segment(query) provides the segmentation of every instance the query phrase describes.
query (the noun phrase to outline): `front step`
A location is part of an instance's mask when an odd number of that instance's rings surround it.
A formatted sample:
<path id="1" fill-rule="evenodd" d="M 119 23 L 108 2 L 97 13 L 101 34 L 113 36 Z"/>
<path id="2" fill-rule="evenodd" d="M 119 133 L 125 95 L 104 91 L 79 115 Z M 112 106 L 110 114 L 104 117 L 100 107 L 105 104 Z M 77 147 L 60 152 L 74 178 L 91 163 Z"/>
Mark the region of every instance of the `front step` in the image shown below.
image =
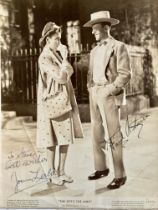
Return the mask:
<path id="1" fill-rule="evenodd" d="M 33 117 L 31 116 L 18 116 L 17 118 L 16 113 L 17 112 L 11 111 L 7 111 L 9 112 L 2 111 L 2 129 L 6 129 L 10 130 L 15 129 L 22 129 L 23 127 L 23 122 L 31 122 L 33 121 Z"/>
<path id="2" fill-rule="evenodd" d="M 2 111 L 1 115 L 2 113 L 2 119 L 11 118 L 16 117 L 16 112 L 14 111 Z"/>

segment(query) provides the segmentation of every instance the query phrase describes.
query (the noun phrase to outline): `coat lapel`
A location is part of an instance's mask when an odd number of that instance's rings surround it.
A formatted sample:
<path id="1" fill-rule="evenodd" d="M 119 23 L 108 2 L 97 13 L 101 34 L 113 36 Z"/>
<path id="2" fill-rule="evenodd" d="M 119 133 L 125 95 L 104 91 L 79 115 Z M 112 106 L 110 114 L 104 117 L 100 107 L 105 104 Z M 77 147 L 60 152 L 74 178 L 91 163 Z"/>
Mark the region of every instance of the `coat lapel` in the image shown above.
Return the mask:
<path id="1" fill-rule="evenodd" d="M 56 53 L 55 55 L 48 47 L 43 49 L 45 50 L 43 51 L 47 57 L 49 55 L 52 62 L 57 64 L 57 66 L 61 67 L 62 62 L 62 58 L 60 58 L 60 56 Z"/>
<path id="2" fill-rule="evenodd" d="M 113 52 L 114 48 L 114 40 L 111 36 L 109 39 L 109 42 L 107 43 L 105 56 L 104 63 L 104 68 L 106 71 L 107 66 L 109 62 L 109 60 Z"/>
<path id="3" fill-rule="evenodd" d="M 97 47 L 96 47 L 91 51 L 90 56 L 89 66 L 88 79 L 88 83 L 91 83 L 92 82 L 93 74 L 93 67 L 94 57 Z"/>
<path id="4" fill-rule="evenodd" d="M 94 57 L 97 47 L 96 47 L 91 51 L 90 60 L 90 64 L 89 65 L 90 71 L 92 74 L 93 65 Z"/>

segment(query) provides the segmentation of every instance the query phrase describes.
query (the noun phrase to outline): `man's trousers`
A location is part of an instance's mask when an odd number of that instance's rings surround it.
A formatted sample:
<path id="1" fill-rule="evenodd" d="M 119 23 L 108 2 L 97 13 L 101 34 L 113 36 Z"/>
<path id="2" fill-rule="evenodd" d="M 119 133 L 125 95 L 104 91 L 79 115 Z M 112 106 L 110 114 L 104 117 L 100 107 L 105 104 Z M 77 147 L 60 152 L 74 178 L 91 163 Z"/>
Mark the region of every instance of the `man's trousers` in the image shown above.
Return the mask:
<path id="1" fill-rule="evenodd" d="M 116 178 L 120 178 L 126 175 L 125 174 L 125 173 L 123 161 L 122 141 L 123 139 L 122 134 L 120 128 L 120 123 L 119 108 L 115 103 L 114 96 L 105 96 L 104 92 L 106 87 L 104 86 L 93 86 L 90 90 L 90 112 L 91 116 L 92 134 L 93 143 L 94 159 L 95 170 L 101 171 L 106 169 L 107 167 L 108 169 L 107 163 L 107 159 L 105 150 L 108 143 L 111 148 L 112 156 L 113 160 L 114 172 Z"/>

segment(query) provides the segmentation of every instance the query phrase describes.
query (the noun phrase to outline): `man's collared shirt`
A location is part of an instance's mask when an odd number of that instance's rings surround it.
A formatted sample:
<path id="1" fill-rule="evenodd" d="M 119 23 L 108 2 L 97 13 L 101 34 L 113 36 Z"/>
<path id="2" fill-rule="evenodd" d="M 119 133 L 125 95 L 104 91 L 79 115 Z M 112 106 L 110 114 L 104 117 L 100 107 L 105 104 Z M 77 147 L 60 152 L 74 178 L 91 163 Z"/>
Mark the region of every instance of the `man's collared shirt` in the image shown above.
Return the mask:
<path id="1" fill-rule="evenodd" d="M 106 39 L 99 42 L 97 48 L 95 52 L 93 64 L 93 81 L 96 83 L 103 83 L 107 81 L 107 80 L 105 76 L 105 72 L 104 63 L 105 56 L 107 49 L 107 43 L 109 40 L 109 38 Z"/>

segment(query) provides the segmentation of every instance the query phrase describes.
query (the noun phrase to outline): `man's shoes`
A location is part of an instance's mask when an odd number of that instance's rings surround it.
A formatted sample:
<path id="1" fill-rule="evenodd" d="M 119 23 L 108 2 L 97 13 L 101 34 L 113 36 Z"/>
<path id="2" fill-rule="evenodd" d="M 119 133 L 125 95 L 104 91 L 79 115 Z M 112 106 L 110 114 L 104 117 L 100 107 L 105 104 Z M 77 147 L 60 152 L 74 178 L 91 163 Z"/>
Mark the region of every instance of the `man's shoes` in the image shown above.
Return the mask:
<path id="1" fill-rule="evenodd" d="M 108 175 L 109 173 L 109 169 L 108 168 L 102 171 L 97 171 L 92 174 L 89 176 L 88 177 L 89 180 L 95 180 Z"/>
<path id="2" fill-rule="evenodd" d="M 109 189 L 116 189 L 120 187 L 122 185 L 124 185 L 127 179 L 126 175 L 125 177 L 119 178 L 114 178 L 112 182 L 106 187 Z"/>

